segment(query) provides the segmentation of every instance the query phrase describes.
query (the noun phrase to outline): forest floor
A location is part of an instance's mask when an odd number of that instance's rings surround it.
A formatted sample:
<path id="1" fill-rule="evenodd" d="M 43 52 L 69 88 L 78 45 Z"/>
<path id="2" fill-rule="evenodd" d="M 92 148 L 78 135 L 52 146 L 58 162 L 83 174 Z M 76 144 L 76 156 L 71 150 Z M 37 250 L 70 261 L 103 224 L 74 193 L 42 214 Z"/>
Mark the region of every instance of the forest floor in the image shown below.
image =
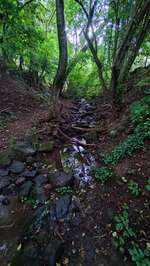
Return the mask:
<path id="1" fill-rule="evenodd" d="M 102 97 L 93 101 L 79 100 L 62 100 L 63 109 L 62 116 L 55 120 L 48 120 L 48 113 L 46 107 L 38 104 L 28 96 L 14 93 L 18 85 L 10 83 L 12 95 L 8 98 L 7 81 L 3 80 L 1 84 L 3 95 L 6 93 L 5 97 L 1 97 L 1 110 L 5 110 L 16 115 L 9 120 L 3 120 L 0 130 L 1 135 L 0 140 L 1 149 L 0 162 L 0 232 L 0 257 L 1 265 L 51 265 L 75 265 L 94 266 L 138 265 L 149 266 L 149 261 L 147 253 L 141 255 L 141 251 L 150 251 L 150 207 L 149 203 L 150 194 L 147 189 L 150 172 L 149 158 L 150 154 L 150 140 L 146 137 L 143 145 L 131 141 L 122 148 L 127 150 L 115 164 L 114 162 L 119 155 L 116 150 L 112 162 L 107 156 L 108 163 L 104 162 L 103 155 L 111 152 L 115 147 L 134 134 L 134 126 L 131 122 L 130 113 L 130 107 L 132 103 L 144 97 L 144 92 L 138 93 L 134 87 L 129 91 L 124 100 L 124 108 L 118 116 L 111 104 Z M 9 148 L 10 144 L 13 152 L 6 153 L 5 148 Z M 120 249 L 123 253 L 116 249 L 116 243 Z M 116 223 L 114 216 L 119 215 Z M 127 148 L 131 149 L 129 154 Z M 132 261 L 136 259 L 136 264 Z"/>

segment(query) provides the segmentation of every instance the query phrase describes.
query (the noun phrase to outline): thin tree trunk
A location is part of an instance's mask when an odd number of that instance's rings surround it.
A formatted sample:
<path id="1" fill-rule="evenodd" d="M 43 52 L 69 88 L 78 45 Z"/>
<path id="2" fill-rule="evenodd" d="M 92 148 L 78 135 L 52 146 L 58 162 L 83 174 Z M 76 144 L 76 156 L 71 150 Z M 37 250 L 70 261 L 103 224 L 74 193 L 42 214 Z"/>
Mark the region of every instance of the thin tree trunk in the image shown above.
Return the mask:
<path id="1" fill-rule="evenodd" d="M 121 95 L 122 93 L 120 88 L 120 84 L 124 82 L 128 75 L 128 73 L 137 55 L 142 43 L 144 40 L 148 32 L 150 25 L 150 0 L 146 0 L 145 2 L 138 0 L 136 8 L 135 6 L 135 11 L 131 20 L 128 28 L 124 38 L 121 44 L 115 57 L 114 62 L 112 68 L 112 75 L 111 82 L 110 86 L 113 94 L 113 97 L 114 103 L 118 104 L 118 100 L 121 104 Z M 133 47 L 133 43 L 134 45 L 134 50 Z"/>
<path id="2" fill-rule="evenodd" d="M 53 112 L 53 114 L 58 115 L 54 113 L 57 109 L 57 106 L 60 94 L 63 89 L 63 88 L 65 81 L 65 75 L 67 67 L 68 62 L 67 43 L 67 38 L 65 28 L 64 6 L 64 1 L 62 0 L 55 0 L 56 6 L 57 27 L 58 34 L 59 52 L 59 62 L 57 72 L 54 79 L 52 89 L 52 94 L 51 101 Z"/>

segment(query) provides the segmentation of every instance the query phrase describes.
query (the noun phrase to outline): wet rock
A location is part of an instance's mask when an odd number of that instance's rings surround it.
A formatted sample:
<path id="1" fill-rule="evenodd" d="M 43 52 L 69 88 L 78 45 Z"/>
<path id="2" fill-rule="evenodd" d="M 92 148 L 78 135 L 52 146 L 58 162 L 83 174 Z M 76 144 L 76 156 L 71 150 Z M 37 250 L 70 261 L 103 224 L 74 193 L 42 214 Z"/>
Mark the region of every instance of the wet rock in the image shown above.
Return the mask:
<path id="1" fill-rule="evenodd" d="M 44 203 L 47 201 L 48 197 L 45 192 L 44 188 L 38 184 L 35 186 L 34 192 L 36 196 L 36 199 L 39 201 L 37 202 Z"/>
<path id="2" fill-rule="evenodd" d="M 72 209 L 72 198 L 70 195 L 66 195 L 64 196 L 58 200 L 52 203 L 47 204 L 44 206 L 42 206 L 35 211 L 33 221 L 32 227 L 36 230 L 42 227 L 43 228 L 48 228 L 50 224 L 57 222 L 57 221 L 62 219 L 67 220 L 69 219 Z"/>
<path id="3" fill-rule="evenodd" d="M 35 170 L 30 170 L 26 169 L 23 173 L 23 176 L 27 178 L 34 178 L 36 176 L 37 172 L 36 168 Z"/>
<path id="4" fill-rule="evenodd" d="M 39 175 L 37 176 L 36 176 L 35 180 L 36 184 L 40 185 L 45 184 L 48 180 L 47 176 L 43 175 Z"/>
<path id="5" fill-rule="evenodd" d="M 33 185 L 34 184 L 30 181 L 29 181 L 25 183 L 21 186 L 21 190 L 19 192 L 19 196 L 22 198 L 26 198 L 24 197 L 28 198 L 31 192 Z"/>
<path id="6" fill-rule="evenodd" d="M 54 146 L 54 142 L 52 141 L 50 141 L 46 143 L 41 143 L 38 150 L 40 152 L 46 152 L 44 153 L 48 152 L 51 152 L 53 150 Z"/>
<path id="7" fill-rule="evenodd" d="M 11 181 L 11 180 L 9 176 L 5 176 L 1 178 L 0 179 L 0 193 L 2 193 L 5 187 L 9 186 Z"/>
<path id="8" fill-rule="evenodd" d="M 17 142 L 14 149 L 15 151 L 16 152 L 21 155 L 26 156 L 24 157 L 31 156 L 35 155 L 36 151 L 32 146 L 30 143 L 23 142 L 19 141 L 20 142 Z"/>
<path id="9" fill-rule="evenodd" d="M 49 173 L 48 178 L 53 187 L 61 187 L 71 185 L 73 184 L 73 175 L 71 174 L 59 171 L 51 173 Z"/>
<path id="10" fill-rule="evenodd" d="M 67 217 L 69 213 L 72 201 L 72 196 L 70 195 L 66 195 L 62 197 L 56 202 L 56 216 L 59 221 L 59 219 L 63 219 L 67 218 Z"/>
<path id="11" fill-rule="evenodd" d="M 19 174 L 23 172 L 25 167 L 24 163 L 20 161 L 13 161 L 13 162 L 10 167 L 10 171 L 15 174 Z"/>
<path id="12" fill-rule="evenodd" d="M 0 177 L 7 176 L 9 172 L 9 170 L 7 169 L 0 169 Z"/>

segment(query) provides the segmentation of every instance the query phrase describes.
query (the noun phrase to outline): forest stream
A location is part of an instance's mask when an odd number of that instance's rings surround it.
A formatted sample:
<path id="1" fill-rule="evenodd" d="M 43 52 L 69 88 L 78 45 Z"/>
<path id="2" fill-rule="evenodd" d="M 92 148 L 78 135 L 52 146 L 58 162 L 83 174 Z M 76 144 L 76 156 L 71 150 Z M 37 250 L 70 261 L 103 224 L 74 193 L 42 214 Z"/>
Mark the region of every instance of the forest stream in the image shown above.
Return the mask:
<path id="1" fill-rule="evenodd" d="M 0 232 L 0 256 L 1 266 L 10 265 L 43 265 L 56 265 L 57 260 L 60 261 L 64 255 L 65 251 L 66 242 L 63 237 L 69 229 L 68 224 L 76 212 L 83 212 L 80 208 L 80 204 L 75 191 L 83 190 L 85 186 L 92 186 L 92 169 L 96 164 L 96 159 L 91 148 L 86 145 L 92 135 L 84 132 L 77 133 L 73 132 L 73 136 L 70 136 L 74 141 L 70 143 L 63 142 L 58 140 L 59 144 L 51 151 L 43 150 L 37 153 L 31 143 L 20 141 L 16 142 L 16 152 L 13 159 L 5 161 L 3 167 L 0 168 L 0 174 L 3 178 L 0 183 Z M 86 102 L 83 98 L 72 111 L 73 116 L 72 125 L 78 127 L 87 128 L 96 126 L 96 115 L 91 113 L 94 110 L 95 106 Z M 90 116 L 85 115 L 90 112 Z"/>

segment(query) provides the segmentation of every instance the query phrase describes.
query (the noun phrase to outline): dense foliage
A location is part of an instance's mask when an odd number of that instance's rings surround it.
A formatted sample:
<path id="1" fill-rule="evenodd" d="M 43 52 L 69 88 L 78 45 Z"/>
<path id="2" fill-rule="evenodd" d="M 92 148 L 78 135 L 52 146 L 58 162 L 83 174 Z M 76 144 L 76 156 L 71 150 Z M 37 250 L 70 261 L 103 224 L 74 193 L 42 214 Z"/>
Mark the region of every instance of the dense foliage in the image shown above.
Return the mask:
<path id="1" fill-rule="evenodd" d="M 124 0 L 126 1 L 111 1 L 107 0 L 99 1 L 81 1 L 69 0 L 65 2 L 65 13 L 69 60 L 68 65 L 67 81 L 65 87 L 70 95 L 90 97 L 101 94 L 103 82 L 101 78 L 102 73 L 106 87 L 109 83 L 111 78 L 111 69 L 120 44 L 127 30 L 129 22 L 132 20 L 132 15 L 136 9 L 136 1 Z M 57 36 L 56 18 L 56 9 L 54 1 L 34 0 L 25 1 L 7 0 L 0 1 L 0 41 L 1 45 L 0 49 L 1 67 L 3 71 L 8 69 L 14 72 L 18 71 L 24 76 L 30 76 L 34 82 L 30 85 L 40 86 L 41 83 L 51 84 L 55 75 L 58 63 L 58 56 L 59 54 Z M 148 64 L 149 48 L 149 39 L 147 35 L 142 44 L 135 62 L 135 66 Z M 90 39 L 93 48 L 89 47 L 88 38 Z M 135 41 L 136 39 L 138 33 L 135 33 Z M 89 14 L 86 12 L 90 9 Z"/>

